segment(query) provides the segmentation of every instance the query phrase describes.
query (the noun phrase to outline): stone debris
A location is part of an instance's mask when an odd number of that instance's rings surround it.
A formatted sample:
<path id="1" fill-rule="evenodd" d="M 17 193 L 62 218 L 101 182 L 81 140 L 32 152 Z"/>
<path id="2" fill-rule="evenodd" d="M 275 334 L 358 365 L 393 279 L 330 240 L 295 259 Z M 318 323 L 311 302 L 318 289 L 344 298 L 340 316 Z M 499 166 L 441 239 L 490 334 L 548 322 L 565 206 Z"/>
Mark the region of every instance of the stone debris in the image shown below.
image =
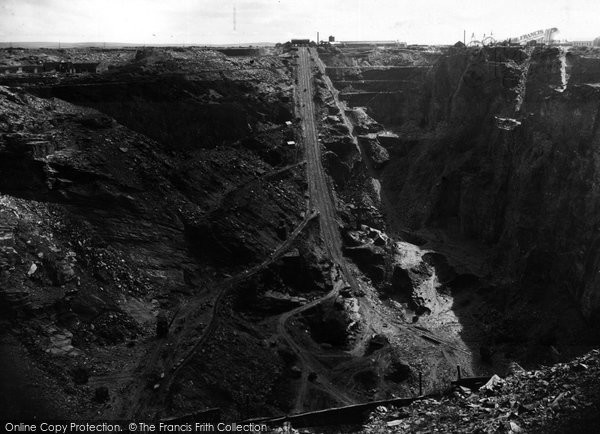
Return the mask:
<path id="1" fill-rule="evenodd" d="M 600 411 L 600 350 L 593 350 L 587 354 L 568 363 L 559 363 L 553 366 L 531 371 L 516 369 L 504 379 L 495 375 L 477 391 L 472 393 L 460 387 L 438 399 L 426 399 L 417 401 L 401 410 L 407 411 L 407 418 L 399 419 L 377 411 L 373 412 L 368 422 L 360 431 L 365 433 L 420 432 L 484 433 L 567 432 L 589 432 L 590 424 L 598 423 Z M 394 415 L 393 407 L 389 414 Z"/>
<path id="2" fill-rule="evenodd" d="M 499 376 L 494 374 L 487 383 L 480 388 L 479 391 L 488 394 L 492 394 L 499 390 L 502 386 L 504 384 L 504 380 L 502 380 Z"/>
<path id="3" fill-rule="evenodd" d="M 35 263 L 32 263 L 27 273 L 28 276 L 32 276 L 37 270 L 38 267 L 37 266 Z"/>
<path id="4" fill-rule="evenodd" d="M 73 357 L 82 355 L 82 352 L 74 347 L 73 348 L 72 341 L 73 335 L 70 331 L 66 330 L 60 330 L 52 327 L 48 329 L 51 334 L 50 337 L 50 346 L 46 350 L 46 352 L 52 355 L 57 356 L 71 356 Z"/>
<path id="5" fill-rule="evenodd" d="M 496 122 L 496 126 L 500 129 L 508 131 L 511 131 L 515 129 L 521 125 L 521 122 L 515 119 L 509 118 L 504 118 L 496 116 L 495 118 Z"/>
<path id="6" fill-rule="evenodd" d="M 523 432 L 523 430 L 519 425 L 514 422 L 511 421 L 509 425 L 510 425 L 510 433 L 519 433 Z"/>

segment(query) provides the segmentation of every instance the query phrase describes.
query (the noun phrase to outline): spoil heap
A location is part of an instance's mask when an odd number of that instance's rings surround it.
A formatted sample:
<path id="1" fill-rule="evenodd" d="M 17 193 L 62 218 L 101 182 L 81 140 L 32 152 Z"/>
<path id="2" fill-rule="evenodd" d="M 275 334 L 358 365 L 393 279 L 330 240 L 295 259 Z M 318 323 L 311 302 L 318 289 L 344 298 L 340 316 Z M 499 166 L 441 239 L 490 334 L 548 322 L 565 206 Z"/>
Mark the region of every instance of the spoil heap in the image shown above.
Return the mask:
<path id="1" fill-rule="evenodd" d="M 593 350 L 587 354 L 572 361 L 530 371 L 516 369 L 504 379 L 494 376 L 488 385 L 473 391 L 463 387 L 457 387 L 448 395 L 438 399 L 428 399 L 417 401 L 407 408 L 378 408 L 363 429 L 364 433 L 418 432 L 487 433 L 519 433 L 523 432 L 554 433 L 596 433 L 600 422 L 600 350 Z"/>

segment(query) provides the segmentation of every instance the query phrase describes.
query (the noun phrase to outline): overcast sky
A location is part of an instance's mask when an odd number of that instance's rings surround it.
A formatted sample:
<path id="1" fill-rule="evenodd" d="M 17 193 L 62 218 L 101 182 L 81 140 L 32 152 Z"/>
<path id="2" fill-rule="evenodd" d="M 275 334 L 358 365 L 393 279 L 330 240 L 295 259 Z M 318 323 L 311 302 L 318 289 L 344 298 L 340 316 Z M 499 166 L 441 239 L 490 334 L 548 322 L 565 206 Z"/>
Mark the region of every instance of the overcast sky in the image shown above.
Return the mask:
<path id="1" fill-rule="evenodd" d="M 96 42 L 112 42 L 196 44 L 269 42 L 282 42 L 294 37 L 316 39 L 316 32 L 320 31 L 321 38 L 334 34 L 338 40 L 397 40 L 412 43 L 453 43 L 463 38 L 463 29 L 467 31 L 467 41 L 474 32 L 479 40 L 484 33 L 503 39 L 549 27 L 559 27 L 561 40 L 591 39 L 600 36 L 600 0 L 476 0 L 207 0 L 0 0 L 0 42 L 31 41 Z M 237 24 L 233 29 L 233 12 L 235 4 Z"/>

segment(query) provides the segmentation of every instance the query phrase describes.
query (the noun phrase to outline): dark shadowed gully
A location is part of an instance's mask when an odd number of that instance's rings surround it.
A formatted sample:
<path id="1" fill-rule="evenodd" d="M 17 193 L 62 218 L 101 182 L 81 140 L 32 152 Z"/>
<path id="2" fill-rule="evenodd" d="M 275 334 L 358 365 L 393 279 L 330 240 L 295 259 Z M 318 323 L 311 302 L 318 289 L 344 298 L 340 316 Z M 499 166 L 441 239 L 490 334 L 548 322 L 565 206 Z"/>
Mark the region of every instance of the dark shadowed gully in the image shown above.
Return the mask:
<path id="1" fill-rule="evenodd" d="M 97 71 L 8 73 L 0 75 L 0 282 L 2 419 L 9 416 L 115 420 L 182 420 L 186 417 L 267 423 L 274 431 L 351 432 L 582 432 L 598 423 L 598 326 L 600 322 L 600 51 L 529 46 L 376 48 L 282 44 L 272 48 L 225 50 L 186 48 L 28 50 L 2 49 L 2 63 L 99 61 Z"/>

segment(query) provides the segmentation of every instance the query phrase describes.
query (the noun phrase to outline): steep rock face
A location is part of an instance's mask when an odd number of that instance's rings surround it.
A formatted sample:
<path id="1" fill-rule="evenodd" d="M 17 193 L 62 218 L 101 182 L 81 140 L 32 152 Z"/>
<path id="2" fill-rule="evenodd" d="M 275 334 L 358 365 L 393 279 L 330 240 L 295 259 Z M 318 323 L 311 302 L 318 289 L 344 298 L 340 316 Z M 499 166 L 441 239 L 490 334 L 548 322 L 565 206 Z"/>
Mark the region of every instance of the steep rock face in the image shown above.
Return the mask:
<path id="1" fill-rule="evenodd" d="M 383 280 L 384 276 L 385 252 L 383 248 L 370 243 L 366 243 L 356 247 L 346 247 L 343 252 L 349 257 L 371 278 L 375 281 L 379 282 Z"/>
<path id="2" fill-rule="evenodd" d="M 600 138 L 600 60 L 569 53 L 563 62 L 558 48 L 518 48 L 499 47 L 490 49 L 450 51 L 438 61 L 422 85 L 422 103 L 416 119 L 420 128 L 411 132 L 412 145 L 406 157 L 396 154 L 385 168 L 383 175 L 383 194 L 392 212 L 390 216 L 395 227 L 422 230 L 437 228 L 496 247 L 495 263 L 504 267 L 517 286 L 531 290 L 548 287 L 566 289 L 576 299 L 587 318 L 597 318 L 600 311 L 600 291 L 596 290 L 600 253 L 598 230 L 600 201 L 597 193 L 599 172 L 598 157 Z M 400 133 L 408 123 L 399 123 L 397 129 Z M 402 102 L 397 110 L 405 110 Z"/>
<path id="3" fill-rule="evenodd" d="M 376 136 L 372 135 L 367 136 L 359 136 L 359 142 L 361 145 L 363 150 L 369 159 L 375 170 L 383 167 L 389 160 L 389 153 L 379 142 Z"/>

